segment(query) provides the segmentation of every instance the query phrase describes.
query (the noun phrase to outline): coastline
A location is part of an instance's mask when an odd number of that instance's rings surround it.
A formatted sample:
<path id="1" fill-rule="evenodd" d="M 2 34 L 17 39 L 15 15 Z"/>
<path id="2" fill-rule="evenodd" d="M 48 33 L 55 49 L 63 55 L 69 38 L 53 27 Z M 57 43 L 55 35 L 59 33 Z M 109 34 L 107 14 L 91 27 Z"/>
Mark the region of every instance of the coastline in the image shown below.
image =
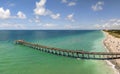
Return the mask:
<path id="1" fill-rule="evenodd" d="M 120 45 L 119 47 L 120 43 L 120 38 L 117 38 L 113 36 L 108 33 L 103 31 L 104 35 L 105 35 L 105 39 L 103 41 L 104 46 L 105 46 L 109 53 L 110 52 L 120 52 Z M 114 66 L 115 70 L 116 68 L 119 73 L 117 74 L 120 74 L 120 59 L 117 59 L 113 60 L 109 60 Z"/>

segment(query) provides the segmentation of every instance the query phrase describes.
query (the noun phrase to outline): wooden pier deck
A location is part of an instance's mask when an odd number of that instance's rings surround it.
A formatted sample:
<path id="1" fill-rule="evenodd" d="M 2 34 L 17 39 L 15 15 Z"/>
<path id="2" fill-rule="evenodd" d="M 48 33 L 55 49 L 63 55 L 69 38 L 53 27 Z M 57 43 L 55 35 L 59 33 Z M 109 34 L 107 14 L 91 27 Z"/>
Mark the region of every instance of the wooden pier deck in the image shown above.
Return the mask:
<path id="1" fill-rule="evenodd" d="M 120 52 L 91 52 L 80 50 L 69 50 L 58 48 L 50 47 L 41 45 L 35 44 L 28 42 L 27 42 L 23 40 L 16 40 L 15 43 L 21 45 L 22 45 L 36 49 L 41 51 L 53 54 L 61 56 L 73 57 L 74 58 L 89 59 L 93 59 L 104 60 L 119 59 L 120 59 Z"/>

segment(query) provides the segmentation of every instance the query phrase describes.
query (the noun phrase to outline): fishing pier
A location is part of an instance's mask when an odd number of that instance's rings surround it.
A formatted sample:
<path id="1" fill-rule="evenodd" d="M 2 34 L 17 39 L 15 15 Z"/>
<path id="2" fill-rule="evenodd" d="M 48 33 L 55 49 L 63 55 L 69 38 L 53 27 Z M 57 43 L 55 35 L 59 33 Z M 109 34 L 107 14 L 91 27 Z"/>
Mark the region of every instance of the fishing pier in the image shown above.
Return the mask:
<path id="1" fill-rule="evenodd" d="M 17 44 L 25 46 L 38 50 L 52 54 L 58 55 L 59 56 L 63 56 L 76 58 L 87 59 L 93 59 L 104 60 L 119 59 L 120 59 L 120 52 L 91 52 L 80 50 L 71 50 L 67 49 L 69 50 L 65 49 L 57 48 L 45 46 L 39 44 L 35 44 L 28 42 L 27 42 L 23 40 L 17 40 L 16 39 L 15 44 Z"/>

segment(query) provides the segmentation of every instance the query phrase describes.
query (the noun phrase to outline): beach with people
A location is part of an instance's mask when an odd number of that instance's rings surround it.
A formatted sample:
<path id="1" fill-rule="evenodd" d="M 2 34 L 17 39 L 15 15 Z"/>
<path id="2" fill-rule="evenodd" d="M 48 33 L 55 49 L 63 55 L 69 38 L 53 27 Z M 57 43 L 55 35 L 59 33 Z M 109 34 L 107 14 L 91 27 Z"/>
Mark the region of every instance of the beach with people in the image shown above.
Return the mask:
<path id="1" fill-rule="evenodd" d="M 103 42 L 105 46 L 108 50 L 110 52 L 120 52 L 120 38 L 118 38 L 112 35 L 107 32 L 104 32 L 104 33 L 106 37 L 104 41 Z M 115 65 L 115 67 L 119 72 L 120 74 L 120 59 L 114 59 L 109 61 L 111 62 L 111 63 Z"/>

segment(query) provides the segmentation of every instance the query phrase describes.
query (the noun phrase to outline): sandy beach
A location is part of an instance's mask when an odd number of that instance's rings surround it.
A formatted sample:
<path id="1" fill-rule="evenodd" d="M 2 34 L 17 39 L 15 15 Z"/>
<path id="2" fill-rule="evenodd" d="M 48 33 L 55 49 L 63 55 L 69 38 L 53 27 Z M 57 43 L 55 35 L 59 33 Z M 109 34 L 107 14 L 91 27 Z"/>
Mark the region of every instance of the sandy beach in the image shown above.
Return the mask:
<path id="1" fill-rule="evenodd" d="M 120 38 L 117 38 L 111 35 L 106 32 L 104 32 L 104 33 L 106 37 L 104 41 L 103 42 L 106 47 L 109 51 L 110 52 L 120 52 Z M 120 59 L 115 59 L 117 60 L 110 60 L 111 63 L 115 65 L 115 67 L 119 72 L 120 74 Z"/>

